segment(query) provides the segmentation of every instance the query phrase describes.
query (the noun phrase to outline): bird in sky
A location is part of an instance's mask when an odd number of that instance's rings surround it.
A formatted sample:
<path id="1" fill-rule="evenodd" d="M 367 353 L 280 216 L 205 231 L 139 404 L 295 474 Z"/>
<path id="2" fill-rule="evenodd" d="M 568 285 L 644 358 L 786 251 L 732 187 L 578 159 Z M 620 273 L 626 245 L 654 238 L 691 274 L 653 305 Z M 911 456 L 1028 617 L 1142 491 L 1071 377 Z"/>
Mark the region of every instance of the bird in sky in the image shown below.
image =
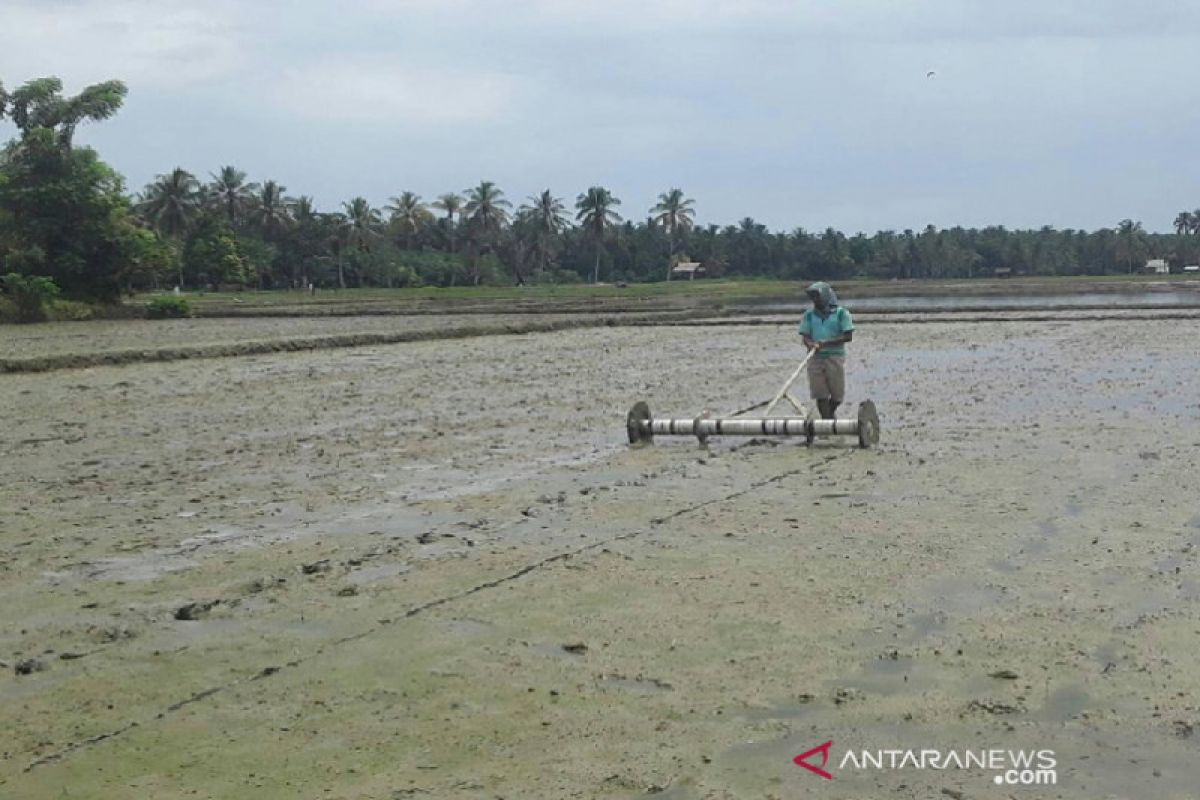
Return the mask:
<path id="1" fill-rule="evenodd" d="M 926 77 L 929 78 L 933 77 L 936 73 L 932 70 L 927 72 Z"/>

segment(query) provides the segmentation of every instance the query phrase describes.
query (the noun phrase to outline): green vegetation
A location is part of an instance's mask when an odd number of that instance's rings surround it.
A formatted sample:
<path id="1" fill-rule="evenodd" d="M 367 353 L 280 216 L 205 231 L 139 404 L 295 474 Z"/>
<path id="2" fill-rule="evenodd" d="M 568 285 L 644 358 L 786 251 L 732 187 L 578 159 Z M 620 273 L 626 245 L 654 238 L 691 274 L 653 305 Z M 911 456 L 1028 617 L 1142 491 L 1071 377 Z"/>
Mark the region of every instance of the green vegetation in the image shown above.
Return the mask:
<path id="1" fill-rule="evenodd" d="M 604 244 L 606 233 L 622 219 L 613 207 L 620 204 L 620 200 L 616 198 L 604 187 L 593 186 L 584 194 L 580 195 L 576 202 L 577 218 L 591 240 L 595 251 L 595 259 L 592 274 L 592 283 L 599 282 L 599 269 L 602 255 L 605 250 Z"/>
<path id="2" fill-rule="evenodd" d="M 301 290 L 184 293 L 195 316 L 275 314 L 312 316 L 427 311 L 450 313 L 467 308 L 501 314 L 519 307 L 553 313 L 557 310 L 621 311 L 690 310 L 784 302 L 803 302 L 804 282 L 763 279 L 722 279 L 591 286 L 585 283 L 439 287 L 319 289 L 314 293 Z M 1003 295 L 1015 291 L 1012 282 L 1002 280 L 956 279 L 913 283 L 871 279 L 855 279 L 838 283 L 838 295 L 852 304 L 860 297 L 911 295 L 915 290 L 935 297 Z M 1111 275 L 1090 277 L 1069 276 L 1021 278 L 1019 291 L 1030 296 L 1079 292 L 1136 292 L 1162 279 L 1157 275 Z M 161 295 L 140 293 L 134 299 L 139 306 Z M 1182 276 L 1173 276 L 1172 281 L 1188 280 Z"/>
<path id="3" fill-rule="evenodd" d="M 601 185 L 577 196 L 573 221 L 562 198 L 547 188 L 515 209 L 501 188 L 489 180 L 458 193 L 445 193 L 429 204 L 413 191 L 399 191 L 381 210 L 359 196 L 334 211 L 319 211 L 310 197 L 291 198 L 277 181 L 250 182 L 247 173 L 231 165 L 221 166 L 205 183 L 181 166 L 160 175 L 137 196 L 129 197 L 119 176 L 90 149 L 74 147 L 73 132 L 80 123 L 107 119 L 119 110 L 127 90 L 118 80 L 98 84 L 65 98 L 58 78 L 43 78 L 7 93 L 0 84 L 0 119 L 10 119 L 18 135 L 0 151 L 0 272 L 51 278 L 69 298 L 111 302 L 123 294 L 177 286 L 191 290 L 562 285 L 586 281 L 637 284 L 671 279 L 671 266 L 683 260 L 701 262 L 707 278 L 802 280 L 895 279 L 967 279 L 1006 274 L 1037 276 L 1129 274 L 1138 271 L 1148 257 L 1166 258 L 1175 269 L 1200 261 L 1200 210 L 1178 214 L 1174 234 L 1153 234 L 1131 219 L 1097 231 L 934 228 L 849 235 L 836 230 L 771 232 L 748 216 L 735 225 L 695 225 L 695 202 L 677 187 L 663 192 L 641 220 L 625 219 L 616 211 L 622 201 Z"/>
<path id="4" fill-rule="evenodd" d="M 32 81 L 7 95 L 0 86 L 0 116 L 7 115 L 19 134 L 0 151 L 0 268 L 7 272 L 48 277 L 70 295 L 99 300 L 116 300 L 126 279 L 152 264 L 158 252 L 155 242 L 140 229 L 119 175 L 101 162 L 93 150 L 73 146 L 73 132 L 82 122 L 107 119 L 118 110 L 125 94 L 125 86 L 115 81 L 90 86 L 74 97 L 61 96 L 62 83 L 54 77 Z"/>
<path id="5" fill-rule="evenodd" d="M 184 318 L 191 316 L 190 304 L 186 298 L 179 296 L 168 295 L 154 298 L 145 304 L 146 317 L 150 319 Z"/>
<path id="6" fill-rule="evenodd" d="M 0 287 L 10 299 L 14 310 L 15 321 L 25 323 L 46 321 L 51 304 L 59 297 L 60 291 L 52 279 L 41 276 L 26 276 L 15 273 L 9 273 L 0 277 Z"/>

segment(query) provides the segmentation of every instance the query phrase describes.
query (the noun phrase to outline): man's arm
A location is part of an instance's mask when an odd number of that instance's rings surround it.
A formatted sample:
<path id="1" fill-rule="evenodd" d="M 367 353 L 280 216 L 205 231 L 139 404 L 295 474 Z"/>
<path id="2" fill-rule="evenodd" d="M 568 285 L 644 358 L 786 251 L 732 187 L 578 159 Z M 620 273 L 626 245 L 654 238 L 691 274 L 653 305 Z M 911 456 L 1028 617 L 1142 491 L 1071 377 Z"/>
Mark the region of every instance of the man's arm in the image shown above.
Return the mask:
<path id="1" fill-rule="evenodd" d="M 808 350 L 819 349 L 820 345 L 811 338 L 812 328 L 808 313 L 805 313 L 802 317 L 799 328 L 799 332 L 802 338 L 803 343 Z"/>
<path id="2" fill-rule="evenodd" d="M 831 339 L 819 342 L 811 338 L 811 328 L 807 315 L 802 320 L 800 327 L 800 333 L 803 342 L 808 350 L 819 350 L 825 346 L 841 345 L 852 341 L 854 328 L 853 322 L 848 311 L 843 310 L 841 319 L 843 327 L 843 332 L 841 336 Z"/>
<path id="3" fill-rule="evenodd" d="M 849 311 L 844 308 L 839 308 L 839 320 L 842 331 L 842 335 L 833 339 L 824 342 L 825 345 L 839 345 L 848 343 L 852 341 L 854 329 L 854 324 Z"/>
<path id="4" fill-rule="evenodd" d="M 854 329 L 854 325 L 849 312 L 842 308 L 839 313 L 843 333 L 839 336 L 822 342 L 814 342 L 806 334 L 804 337 L 805 344 L 811 349 L 819 349 L 824 346 L 832 346 L 845 344 L 852 341 Z"/>

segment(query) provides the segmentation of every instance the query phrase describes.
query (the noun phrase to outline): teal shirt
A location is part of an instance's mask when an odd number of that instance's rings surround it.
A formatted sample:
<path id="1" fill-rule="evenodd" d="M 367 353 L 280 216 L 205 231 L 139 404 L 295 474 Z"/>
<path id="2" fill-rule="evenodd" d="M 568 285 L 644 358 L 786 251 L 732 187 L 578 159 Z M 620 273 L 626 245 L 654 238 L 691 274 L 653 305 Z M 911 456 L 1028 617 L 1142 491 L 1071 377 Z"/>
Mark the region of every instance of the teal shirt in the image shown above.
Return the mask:
<path id="1" fill-rule="evenodd" d="M 822 342 L 837 338 L 847 332 L 854 330 L 854 325 L 850 312 L 840 305 L 833 308 L 824 318 L 813 309 L 806 310 L 800 322 L 799 334 L 808 336 L 815 341 Z M 821 348 L 816 354 L 816 358 L 826 358 L 846 355 L 844 344 L 839 344 Z"/>

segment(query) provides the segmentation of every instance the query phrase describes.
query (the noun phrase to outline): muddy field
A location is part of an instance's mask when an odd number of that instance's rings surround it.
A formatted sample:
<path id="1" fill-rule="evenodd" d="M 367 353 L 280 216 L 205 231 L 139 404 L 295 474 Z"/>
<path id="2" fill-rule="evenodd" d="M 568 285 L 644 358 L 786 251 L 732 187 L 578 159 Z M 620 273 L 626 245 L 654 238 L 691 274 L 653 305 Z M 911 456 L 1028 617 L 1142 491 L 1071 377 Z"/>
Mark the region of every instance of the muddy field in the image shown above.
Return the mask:
<path id="1" fill-rule="evenodd" d="M 287 339 L 317 338 L 348 334 L 367 334 L 401 332 L 437 332 L 485 323 L 492 325 L 522 325 L 532 321 L 529 315 L 492 314 L 483 319 L 476 315 L 444 315 L 382 316 L 206 318 L 163 320 L 121 320 L 0 327 L 0 358 L 37 357 L 173 347 L 220 345 Z M 538 315 L 538 321 L 556 322 L 573 319 L 575 315 Z"/>
<path id="2" fill-rule="evenodd" d="M 641 450 L 624 445 L 624 413 L 638 399 L 663 416 L 726 411 L 769 397 L 798 355 L 792 326 L 617 327 L 0 376 L 0 590 L 5 601 L 0 628 L 0 797 L 27 798 L 797 798 L 1193 798 L 1200 745 L 1197 549 L 1200 545 L 1200 321 L 1142 319 L 1117 331 L 1111 322 L 864 324 L 851 348 L 850 400 L 875 399 L 884 424 L 881 447 L 870 451 L 829 442 L 664 440 Z M 1056 786 L 998 786 L 994 770 L 837 769 L 845 750 L 1054 750 Z M 792 762 L 795 756 L 832 740 L 829 782 Z"/>

